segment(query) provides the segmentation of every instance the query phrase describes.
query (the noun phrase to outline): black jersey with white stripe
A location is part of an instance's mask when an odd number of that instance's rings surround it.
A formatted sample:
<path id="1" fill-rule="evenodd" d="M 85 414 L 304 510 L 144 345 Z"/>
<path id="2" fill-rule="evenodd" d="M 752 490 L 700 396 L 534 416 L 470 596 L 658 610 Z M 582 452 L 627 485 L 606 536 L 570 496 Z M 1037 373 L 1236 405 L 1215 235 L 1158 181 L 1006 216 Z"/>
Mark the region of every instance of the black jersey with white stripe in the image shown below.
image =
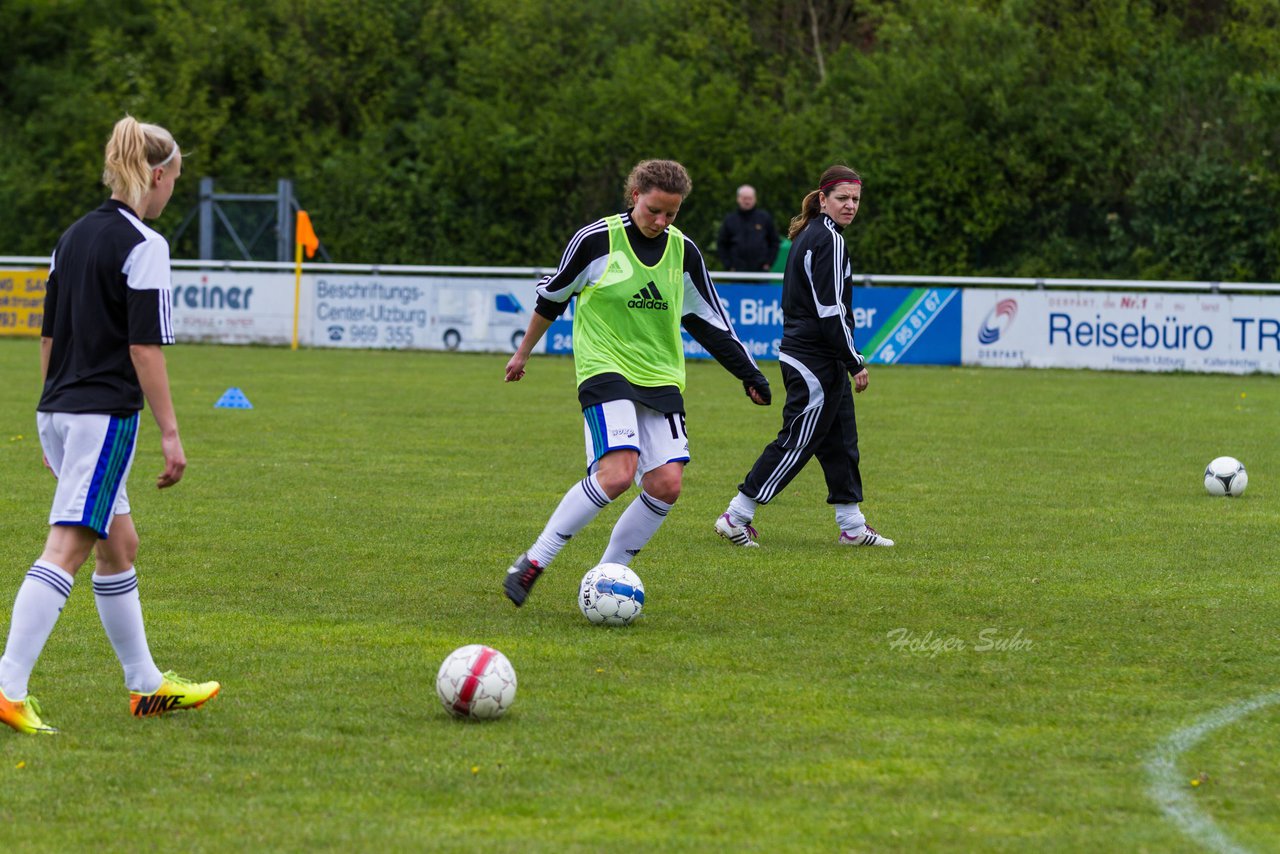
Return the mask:
<path id="1" fill-rule="evenodd" d="M 821 213 L 803 228 L 793 242 L 785 269 L 782 296 L 784 327 L 781 351 L 798 355 L 816 355 L 835 359 L 844 363 L 849 370 L 855 372 L 864 368 L 865 360 L 855 346 L 852 299 L 852 271 L 841 228 L 826 213 Z"/>
<path id="2" fill-rule="evenodd" d="M 748 350 L 738 337 L 715 289 L 701 252 L 686 234 L 683 269 L 684 293 L 682 325 L 718 362 L 739 379 L 762 387 L 766 381 Z M 551 321 L 563 315 L 574 296 L 604 278 L 611 248 L 607 221 L 603 218 L 580 229 L 569 242 L 557 270 L 537 283 L 537 313 Z M 636 386 L 615 372 L 590 377 L 579 386 L 579 401 L 584 408 L 611 400 L 630 399 L 663 413 L 684 411 L 683 397 L 675 386 L 649 387 Z M 648 266 L 658 265 L 665 252 L 670 230 L 652 238 L 646 237 L 634 223 L 628 211 L 620 215 L 629 242 L 639 261 Z"/>
<path id="3" fill-rule="evenodd" d="M 99 413 L 125 416 L 143 409 L 143 393 L 128 350 L 132 344 L 161 345 L 173 343 L 170 258 L 167 240 L 145 224 L 125 203 L 110 199 L 99 208 L 80 219 L 61 236 L 52 255 L 45 299 L 42 336 L 52 339 L 48 371 L 38 410 L 45 412 Z"/>

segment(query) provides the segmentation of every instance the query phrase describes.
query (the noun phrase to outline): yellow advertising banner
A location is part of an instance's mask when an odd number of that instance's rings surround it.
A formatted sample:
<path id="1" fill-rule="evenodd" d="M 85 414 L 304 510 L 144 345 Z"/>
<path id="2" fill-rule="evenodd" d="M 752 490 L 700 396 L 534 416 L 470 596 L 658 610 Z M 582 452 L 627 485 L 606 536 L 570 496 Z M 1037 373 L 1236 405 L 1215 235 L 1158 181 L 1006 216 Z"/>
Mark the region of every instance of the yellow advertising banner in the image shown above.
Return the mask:
<path id="1" fill-rule="evenodd" d="M 38 337 L 41 332 L 48 269 L 33 270 L 0 270 L 0 337 Z"/>

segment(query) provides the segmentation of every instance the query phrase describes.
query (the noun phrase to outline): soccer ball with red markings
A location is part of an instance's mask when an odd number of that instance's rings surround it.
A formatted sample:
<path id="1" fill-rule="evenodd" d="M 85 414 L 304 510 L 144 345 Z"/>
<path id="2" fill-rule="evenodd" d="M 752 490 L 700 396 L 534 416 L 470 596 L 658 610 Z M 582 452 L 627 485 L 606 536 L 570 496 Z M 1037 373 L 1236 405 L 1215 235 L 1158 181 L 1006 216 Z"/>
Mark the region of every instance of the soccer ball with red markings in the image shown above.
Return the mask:
<path id="1" fill-rule="evenodd" d="M 503 715 L 514 701 L 517 684 L 516 674 L 508 659 L 500 652 L 488 646 L 473 644 L 458 648 L 446 658 L 439 670 L 436 683 L 437 693 L 445 709 L 454 716 L 489 721 Z"/>
<path id="2" fill-rule="evenodd" d="M 603 563 L 589 570 L 583 578 L 578 599 L 580 609 L 591 623 L 610 625 L 626 625 L 640 615 L 645 599 L 644 586 L 640 579 L 629 567 L 614 563 Z"/>
<path id="3" fill-rule="evenodd" d="M 1236 458 L 1224 456 L 1213 459 L 1206 468 L 1204 479 L 1205 486 L 1209 493 L 1214 496 L 1237 497 L 1244 492 L 1248 482 L 1248 475 L 1243 465 Z"/>

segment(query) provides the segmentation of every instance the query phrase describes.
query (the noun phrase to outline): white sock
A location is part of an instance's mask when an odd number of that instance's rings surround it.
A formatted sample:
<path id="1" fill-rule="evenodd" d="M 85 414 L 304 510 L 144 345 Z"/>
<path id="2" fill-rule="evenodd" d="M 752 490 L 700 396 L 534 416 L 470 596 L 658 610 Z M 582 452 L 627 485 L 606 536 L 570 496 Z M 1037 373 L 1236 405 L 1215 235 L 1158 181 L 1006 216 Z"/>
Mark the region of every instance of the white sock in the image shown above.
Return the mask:
<path id="1" fill-rule="evenodd" d="M 49 561 L 37 560 L 28 572 L 15 599 L 7 644 L 0 662 L 0 688 L 11 701 L 25 700 L 28 692 L 29 677 L 40 654 L 55 625 L 72 589 L 74 577 Z"/>
<path id="2" fill-rule="evenodd" d="M 729 515 L 732 523 L 739 526 L 749 524 L 753 520 L 758 504 L 752 499 L 739 492 L 732 500 L 726 511 Z"/>
<path id="3" fill-rule="evenodd" d="M 542 567 L 547 567 L 569 540 L 583 529 L 611 500 L 600 486 L 595 475 L 591 474 L 569 489 L 550 518 L 544 530 L 527 553 L 529 558 Z"/>
<path id="4" fill-rule="evenodd" d="M 654 535 L 665 519 L 672 506 L 655 498 L 641 490 L 640 494 L 625 510 L 616 523 L 601 562 L 628 565 Z"/>
<path id="5" fill-rule="evenodd" d="M 102 624 L 123 668 L 127 690 L 148 694 L 158 689 L 164 679 L 154 662 L 148 647 L 140 600 L 136 570 L 132 567 L 126 573 L 104 576 L 95 573 L 92 577 L 95 600 Z"/>
<path id="6" fill-rule="evenodd" d="M 853 535 L 860 533 L 866 524 L 865 516 L 861 511 L 858 503 L 834 505 L 835 509 L 835 519 L 840 529 Z"/>

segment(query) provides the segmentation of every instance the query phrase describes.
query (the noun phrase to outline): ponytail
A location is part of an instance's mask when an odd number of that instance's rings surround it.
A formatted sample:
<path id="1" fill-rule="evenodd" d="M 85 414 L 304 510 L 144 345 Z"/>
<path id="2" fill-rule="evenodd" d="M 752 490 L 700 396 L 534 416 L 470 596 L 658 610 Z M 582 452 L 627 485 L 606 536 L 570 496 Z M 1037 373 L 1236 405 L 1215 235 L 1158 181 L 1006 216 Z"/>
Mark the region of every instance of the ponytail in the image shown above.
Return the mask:
<path id="1" fill-rule="evenodd" d="M 180 152 L 171 132 L 157 125 L 141 123 L 127 115 L 116 123 L 105 149 L 103 183 L 112 190 L 113 195 L 126 203 L 130 208 L 139 214 L 143 200 L 152 187 L 152 170 L 167 167 Z"/>
<path id="2" fill-rule="evenodd" d="M 820 211 L 820 191 L 814 189 L 806 195 L 802 203 L 801 212 L 791 220 L 788 232 L 788 238 L 793 240 L 811 220 L 817 217 Z"/>
<path id="3" fill-rule="evenodd" d="M 829 194 L 830 190 L 840 183 L 861 183 L 860 175 L 854 170 L 844 165 L 835 165 L 828 168 L 822 175 L 818 183 L 819 189 L 811 191 L 804 197 L 800 213 L 791 220 L 787 236 L 793 240 L 799 232 L 821 213 L 821 199 Z"/>

